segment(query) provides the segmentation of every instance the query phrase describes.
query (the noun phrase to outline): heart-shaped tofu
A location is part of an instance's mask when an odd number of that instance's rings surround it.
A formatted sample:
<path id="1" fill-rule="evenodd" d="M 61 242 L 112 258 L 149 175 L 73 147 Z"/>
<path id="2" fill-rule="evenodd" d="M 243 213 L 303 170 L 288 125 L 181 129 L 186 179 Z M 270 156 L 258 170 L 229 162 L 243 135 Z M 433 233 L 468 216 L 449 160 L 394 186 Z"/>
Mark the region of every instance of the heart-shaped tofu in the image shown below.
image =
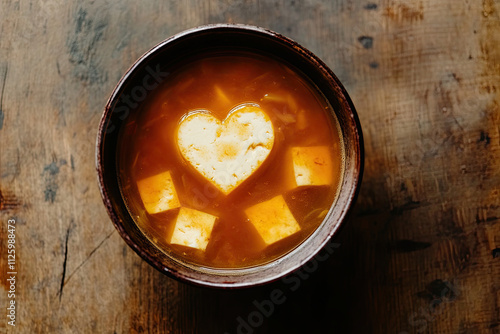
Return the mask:
<path id="1" fill-rule="evenodd" d="M 182 156 L 201 174 L 225 194 L 229 193 L 255 172 L 268 156 L 274 146 L 274 132 L 273 125 L 269 117 L 259 106 L 252 104 L 244 104 L 231 110 L 225 119 L 221 121 L 205 110 L 201 110 L 190 112 L 181 120 L 177 134 L 177 143 Z"/>

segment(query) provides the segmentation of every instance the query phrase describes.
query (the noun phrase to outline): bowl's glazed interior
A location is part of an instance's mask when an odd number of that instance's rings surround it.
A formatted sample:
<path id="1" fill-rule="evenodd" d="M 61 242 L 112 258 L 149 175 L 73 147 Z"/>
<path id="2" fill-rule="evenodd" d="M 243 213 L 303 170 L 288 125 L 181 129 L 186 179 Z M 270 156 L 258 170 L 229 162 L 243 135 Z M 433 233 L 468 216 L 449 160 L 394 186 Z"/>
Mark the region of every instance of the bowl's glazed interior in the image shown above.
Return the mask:
<path id="1" fill-rule="evenodd" d="M 363 151 L 361 129 L 354 107 L 341 83 L 322 61 L 310 52 L 291 40 L 271 31 L 255 27 L 236 25 L 210 25 L 186 31 L 164 41 L 146 53 L 130 68 L 117 85 L 106 106 L 100 123 L 97 141 L 96 160 L 99 183 L 104 203 L 112 221 L 122 237 L 139 255 L 157 269 L 170 276 L 188 282 L 205 286 L 234 288 L 263 284 L 277 279 L 298 268 L 318 253 L 339 229 L 354 201 L 360 185 L 363 166 Z M 120 128 L 126 123 L 128 117 L 139 110 L 140 102 L 164 80 L 168 80 L 168 73 L 185 59 L 207 52 L 222 52 L 226 50 L 239 51 L 270 56 L 298 69 L 308 77 L 330 104 L 341 129 L 344 148 L 344 173 L 337 198 L 323 222 L 311 236 L 289 253 L 269 263 L 248 268 L 236 269 L 217 269 L 191 265 L 169 256 L 157 248 L 140 230 L 130 215 L 121 194 L 119 185 L 116 154 L 119 143 Z"/>

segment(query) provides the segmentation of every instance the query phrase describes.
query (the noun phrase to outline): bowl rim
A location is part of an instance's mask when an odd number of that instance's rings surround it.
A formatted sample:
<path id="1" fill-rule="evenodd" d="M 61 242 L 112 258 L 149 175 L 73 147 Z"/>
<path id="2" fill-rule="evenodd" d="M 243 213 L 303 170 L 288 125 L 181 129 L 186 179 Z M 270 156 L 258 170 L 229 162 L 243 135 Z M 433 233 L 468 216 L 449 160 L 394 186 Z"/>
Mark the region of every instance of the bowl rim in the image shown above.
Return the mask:
<path id="1" fill-rule="evenodd" d="M 340 228 L 344 226 L 347 216 L 351 212 L 360 190 L 364 167 L 364 145 L 361 125 L 355 108 L 346 90 L 330 68 L 318 57 L 310 51 L 293 40 L 269 29 L 251 25 L 239 24 L 218 23 L 199 26 L 182 31 L 158 43 L 138 58 L 126 71 L 116 85 L 107 101 L 99 123 L 96 142 L 95 163 L 99 188 L 104 205 L 113 224 L 127 244 L 143 259 L 159 271 L 178 280 L 199 286 L 221 288 L 234 288 L 253 287 L 269 283 L 284 277 L 296 270 L 315 257 L 338 232 Z M 159 52 L 173 42 L 195 34 L 224 30 L 230 32 L 238 31 L 251 33 L 269 38 L 275 42 L 284 44 L 302 57 L 313 63 L 316 68 L 329 81 L 329 86 L 333 86 L 339 91 L 334 94 L 343 95 L 338 99 L 344 101 L 350 112 L 348 116 L 352 123 L 352 128 L 355 134 L 356 156 L 354 161 L 352 182 L 350 182 L 350 192 L 346 194 L 347 201 L 346 206 L 342 207 L 335 224 L 328 231 L 314 249 L 284 270 L 274 272 L 270 269 L 268 274 L 249 281 L 243 280 L 236 282 L 232 281 L 208 280 L 213 276 L 202 270 L 198 272 L 203 278 L 193 276 L 187 273 L 170 268 L 139 246 L 126 231 L 119 211 L 113 205 L 109 189 L 103 173 L 103 161 L 104 141 L 106 134 L 107 121 L 113 112 L 113 105 L 125 87 L 128 80 L 141 65 L 148 62 L 149 58 Z M 248 269 L 255 271 L 256 269 L 276 266 L 302 246 L 318 232 L 319 226 L 315 231 L 291 251 L 280 257 L 269 262 Z M 225 272 L 233 271 L 245 274 L 245 268 L 223 268 Z M 328 214 L 320 225 L 321 227 L 328 219 L 336 205 L 330 207 Z M 345 179 L 340 186 L 344 187 Z M 200 265 L 198 269 L 204 269 Z M 124 202 L 123 198 L 119 199 Z"/>

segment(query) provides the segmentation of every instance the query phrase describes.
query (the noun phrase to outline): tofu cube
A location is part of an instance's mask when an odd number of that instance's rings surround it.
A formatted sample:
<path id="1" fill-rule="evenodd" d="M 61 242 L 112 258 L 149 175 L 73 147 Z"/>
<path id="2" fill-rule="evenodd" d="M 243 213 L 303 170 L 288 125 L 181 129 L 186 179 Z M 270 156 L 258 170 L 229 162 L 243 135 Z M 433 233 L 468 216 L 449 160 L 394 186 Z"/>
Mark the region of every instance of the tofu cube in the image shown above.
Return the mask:
<path id="1" fill-rule="evenodd" d="M 146 210 L 148 213 L 153 214 L 158 213 L 177 208 L 180 206 L 177 194 L 171 176 L 170 171 L 168 171 L 140 180 L 137 184 L 140 195 Z"/>
<path id="2" fill-rule="evenodd" d="M 176 244 L 198 249 L 205 251 L 210 239 L 210 236 L 217 217 L 204 212 L 188 208 L 181 207 L 175 223 L 174 231 L 170 241 L 171 244 Z"/>
<path id="3" fill-rule="evenodd" d="M 292 157 L 295 180 L 297 186 L 305 186 L 310 185 L 314 186 L 321 185 L 328 185 L 332 183 L 333 175 L 333 167 L 331 154 L 329 148 L 326 146 L 313 146 L 309 147 L 292 147 Z"/>
<path id="4" fill-rule="evenodd" d="M 279 195 L 267 201 L 255 205 L 245 210 L 247 216 L 267 245 L 274 243 L 297 232 L 301 229 L 287 205 L 282 195 Z"/>

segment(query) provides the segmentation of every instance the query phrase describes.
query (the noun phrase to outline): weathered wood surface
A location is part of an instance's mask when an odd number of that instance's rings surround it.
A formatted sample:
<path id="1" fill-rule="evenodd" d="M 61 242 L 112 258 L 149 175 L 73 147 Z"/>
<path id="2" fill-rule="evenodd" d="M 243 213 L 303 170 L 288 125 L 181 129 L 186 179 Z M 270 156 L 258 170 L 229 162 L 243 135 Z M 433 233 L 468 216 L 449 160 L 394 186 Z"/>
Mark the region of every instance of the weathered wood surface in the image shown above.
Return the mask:
<path id="1" fill-rule="evenodd" d="M 2 1 L 0 5 L 0 252 L 0 333 L 237 333 L 239 317 L 246 320 L 257 309 L 253 302 L 267 300 L 273 288 L 283 290 L 286 300 L 252 332 L 257 333 L 500 333 L 500 4 L 498 0 L 363 0 L 228 1 L 224 0 L 158 1 Z M 346 86 L 358 110 L 365 136 L 366 168 L 360 196 L 351 219 L 336 240 L 341 246 L 309 276 L 254 289 L 238 291 L 209 290 L 183 285 L 155 271 L 126 246 L 110 222 L 100 199 L 94 168 L 94 149 L 97 125 L 104 105 L 116 82 L 135 59 L 152 46 L 175 33 L 194 26 L 218 21 L 262 25 L 287 35 L 312 50 L 330 66 Z M 17 221 L 18 270 L 16 300 L 18 305 L 16 327 L 7 326 L 6 223 L 11 217 Z M 260 318 L 256 316 L 249 321 L 258 325 Z"/>

